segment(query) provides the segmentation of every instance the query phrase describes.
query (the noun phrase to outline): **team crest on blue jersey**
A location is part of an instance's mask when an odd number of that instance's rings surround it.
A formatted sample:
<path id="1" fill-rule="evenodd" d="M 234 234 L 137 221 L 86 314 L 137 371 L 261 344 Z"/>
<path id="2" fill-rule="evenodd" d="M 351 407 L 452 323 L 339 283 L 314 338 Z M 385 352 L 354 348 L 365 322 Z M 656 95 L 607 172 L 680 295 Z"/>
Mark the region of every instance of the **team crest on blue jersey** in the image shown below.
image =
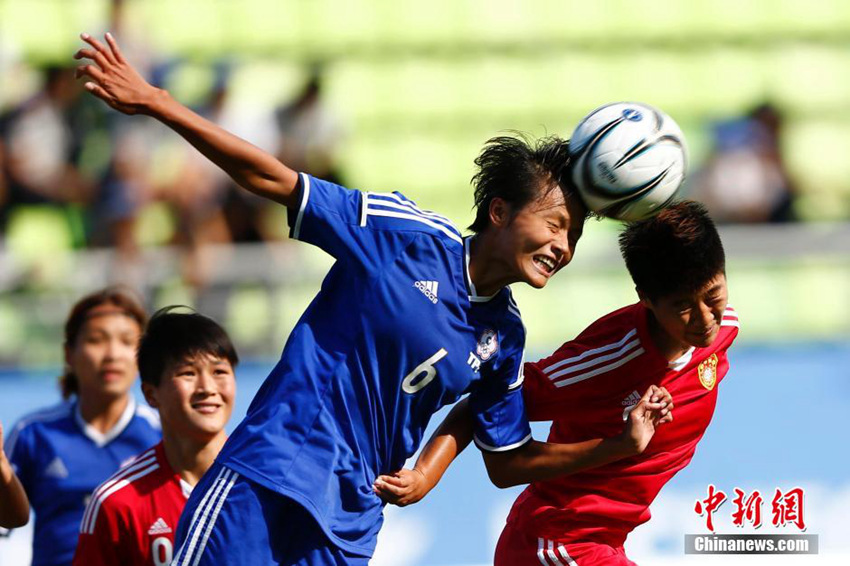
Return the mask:
<path id="1" fill-rule="evenodd" d="M 493 329 L 487 329 L 482 334 L 477 345 L 477 353 L 479 358 L 483 361 L 489 360 L 499 349 L 498 335 Z"/>

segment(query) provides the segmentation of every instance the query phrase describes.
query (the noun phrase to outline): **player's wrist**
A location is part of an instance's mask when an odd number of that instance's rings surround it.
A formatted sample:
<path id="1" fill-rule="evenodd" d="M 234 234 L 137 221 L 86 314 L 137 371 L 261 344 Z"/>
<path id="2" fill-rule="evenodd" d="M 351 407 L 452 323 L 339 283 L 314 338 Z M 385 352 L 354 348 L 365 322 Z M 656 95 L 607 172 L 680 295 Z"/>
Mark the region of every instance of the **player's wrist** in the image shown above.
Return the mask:
<path id="1" fill-rule="evenodd" d="M 634 456 L 641 453 L 640 444 L 639 440 L 634 438 L 630 433 L 630 432 L 627 426 L 614 440 L 614 451 L 619 458 L 624 458 Z"/>
<path id="2" fill-rule="evenodd" d="M 415 467 L 411 470 L 416 473 L 420 476 L 420 488 L 427 493 L 431 488 L 430 479 L 429 481 L 428 476 L 420 467 Z"/>
<path id="3" fill-rule="evenodd" d="M 151 90 L 145 98 L 141 106 L 140 113 L 157 118 L 167 118 L 168 114 L 168 105 L 174 101 L 169 92 L 164 89 L 151 86 Z"/>

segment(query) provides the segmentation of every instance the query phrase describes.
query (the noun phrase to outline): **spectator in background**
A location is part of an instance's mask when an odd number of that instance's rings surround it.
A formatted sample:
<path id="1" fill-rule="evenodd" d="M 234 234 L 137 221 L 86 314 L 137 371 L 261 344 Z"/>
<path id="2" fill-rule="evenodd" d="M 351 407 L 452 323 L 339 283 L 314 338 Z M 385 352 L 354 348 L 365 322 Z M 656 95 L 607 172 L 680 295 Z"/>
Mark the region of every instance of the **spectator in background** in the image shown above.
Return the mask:
<path id="1" fill-rule="evenodd" d="M 5 452 L 26 493 L 35 514 L 32 566 L 70 565 L 75 551 L 79 528 L 87 501 L 94 489 L 131 458 L 161 439 L 159 421 L 151 407 L 136 404 L 130 391 L 137 378 L 136 349 L 147 318 L 136 298 L 121 290 L 106 289 L 84 297 L 73 307 L 65 326 L 65 351 L 66 372 L 61 381 L 65 402 L 30 414 L 19 421 L 6 441 Z"/>
<path id="2" fill-rule="evenodd" d="M 324 88 L 324 69 L 316 63 L 308 69 L 306 82 L 294 99 L 276 108 L 274 114 L 278 140 L 275 155 L 281 162 L 289 164 L 295 170 L 302 171 L 337 184 L 344 184 L 338 165 L 338 151 L 345 137 L 345 132 L 337 116 L 322 99 Z M 274 238 L 272 230 L 268 229 L 267 212 L 269 208 L 268 201 L 246 193 L 231 185 L 232 189 L 228 195 L 225 209 L 227 219 L 234 241 L 240 242 L 269 240 Z"/>
<path id="3" fill-rule="evenodd" d="M 78 170 L 74 164 L 80 147 L 71 126 L 68 111 L 78 97 L 80 91 L 69 69 L 51 65 L 44 70 L 44 85 L 41 91 L 0 118 L 0 152 L 4 156 L 2 162 L 7 195 L 0 218 L 0 223 L 5 227 L 9 211 L 17 206 L 26 205 L 86 203 L 91 196 L 92 185 Z"/>
<path id="4" fill-rule="evenodd" d="M 797 191 L 787 171 L 781 148 L 781 137 L 783 118 L 781 111 L 770 103 L 763 103 L 752 110 L 745 117 L 717 124 L 714 129 L 714 149 L 704 168 L 696 176 L 694 182 L 694 196 L 705 203 L 712 215 L 718 222 L 731 223 L 784 222 L 797 220 L 792 206 Z"/>
<path id="5" fill-rule="evenodd" d="M 227 194 L 233 185 L 228 175 L 188 145 L 181 142 L 180 171 L 162 191 L 163 198 L 172 206 L 177 222 L 175 241 L 183 250 L 182 271 L 184 281 L 197 290 L 205 288 L 211 267 L 203 250 L 209 245 L 230 243 L 232 239 L 223 209 Z M 225 65 L 218 65 L 214 67 L 215 79 L 208 98 L 195 112 L 217 124 L 223 123 L 229 88 L 230 69 Z"/>
<path id="6" fill-rule="evenodd" d="M 308 78 L 302 90 L 293 101 L 278 108 L 275 115 L 280 137 L 278 153 L 277 157 L 284 163 L 291 164 L 296 169 L 341 185 L 342 180 L 338 168 L 337 160 L 339 147 L 344 135 L 341 125 L 336 115 L 322 100 L 324 77 L 322 66 L 316 65 L 310 69 Z"/>

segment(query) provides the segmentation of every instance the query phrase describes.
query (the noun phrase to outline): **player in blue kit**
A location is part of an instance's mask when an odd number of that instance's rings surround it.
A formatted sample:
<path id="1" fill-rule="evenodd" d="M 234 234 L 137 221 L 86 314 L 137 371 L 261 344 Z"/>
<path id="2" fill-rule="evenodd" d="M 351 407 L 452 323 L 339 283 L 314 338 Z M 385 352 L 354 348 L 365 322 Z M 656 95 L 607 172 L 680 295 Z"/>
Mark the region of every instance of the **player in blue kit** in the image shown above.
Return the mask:
<path id="1" fill-rule="evenodd" d="M 80 523 L 89 497 L 95 488 L 134 456 L 160 439 L 159 419 L 155 412 L 145 405 L 137 405 L 130 391 L 137 377 L 135 352 L 146 318 L 145 312 L 134 298 L 121 290 L 107 289 L 84 297 L 73 308 L 65 325 L 65 355 L 67 370 L 63 378 L 63 388 L 66 398 L 74 396 L 72 400 L 25 416 L 12 429 L 6 441 L 4 452 L 24 489 L 35 515 L 32 566 L 70 565 L 75 551 Z"/>
<path id="2" fill-rule="evenodd" d="M 562 180 L 568 161 L 567 142 L 554 137 L 532 144 L 510 137 L 492 139 L 477 160 L 475 237 L 466 238 L 443 216 L 423 210 L 399 193 L 362 193 L 298 173 L 257 148 L 200 117 L 144 81 L 124 59 L 113 37 L 106 35 L 107 46 L 84 34 L 88 47 L 74 57 L 93 61 L 78 68 L 78 75 L 87 77 L 86 89 L 120 112 L 148 114 L 175 130 L 246 189 L 287 206 L 292 238 L 318 246 L 336 259 L 319 292 L 290 335 L 280 359 L 216 461 L 193 492 L 180 522 L 174 565 L 238 564 L 367 564 L 382 522 L 382 503 L 371 487 L 379 474 L 396 470 L 416 451 L 432 413 L 470 391 L 479 445 L 498 453 L 533 445 L 520 394 L 525 330 L 507 284 L 523 282 L 540 289 L 572 257 L 587 211 Z M 535 456 L 567 470 L 582 458 L 622 458 L 607 444 L 584 453 L 558 445 L 535 443 Z"/>

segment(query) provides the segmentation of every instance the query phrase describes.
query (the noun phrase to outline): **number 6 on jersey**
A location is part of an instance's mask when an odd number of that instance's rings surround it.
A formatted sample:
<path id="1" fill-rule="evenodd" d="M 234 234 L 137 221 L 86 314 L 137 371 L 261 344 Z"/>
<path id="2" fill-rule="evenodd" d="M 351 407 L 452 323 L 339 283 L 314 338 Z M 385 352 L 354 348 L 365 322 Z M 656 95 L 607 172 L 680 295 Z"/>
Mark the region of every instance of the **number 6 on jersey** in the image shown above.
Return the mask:
<path id="1" fill-rule="evenodd" d="M 440 348 L 436 353 L 412 370 L 404 379 L 402 383 L 402 388 L 406 394 L 414 394 L 429 384 L 436 376 L 436 369 L 433 365 L 446 356 L 447 352 L 444 348 Z M 417 382 L 417 378 L 424 373 Z"/>

